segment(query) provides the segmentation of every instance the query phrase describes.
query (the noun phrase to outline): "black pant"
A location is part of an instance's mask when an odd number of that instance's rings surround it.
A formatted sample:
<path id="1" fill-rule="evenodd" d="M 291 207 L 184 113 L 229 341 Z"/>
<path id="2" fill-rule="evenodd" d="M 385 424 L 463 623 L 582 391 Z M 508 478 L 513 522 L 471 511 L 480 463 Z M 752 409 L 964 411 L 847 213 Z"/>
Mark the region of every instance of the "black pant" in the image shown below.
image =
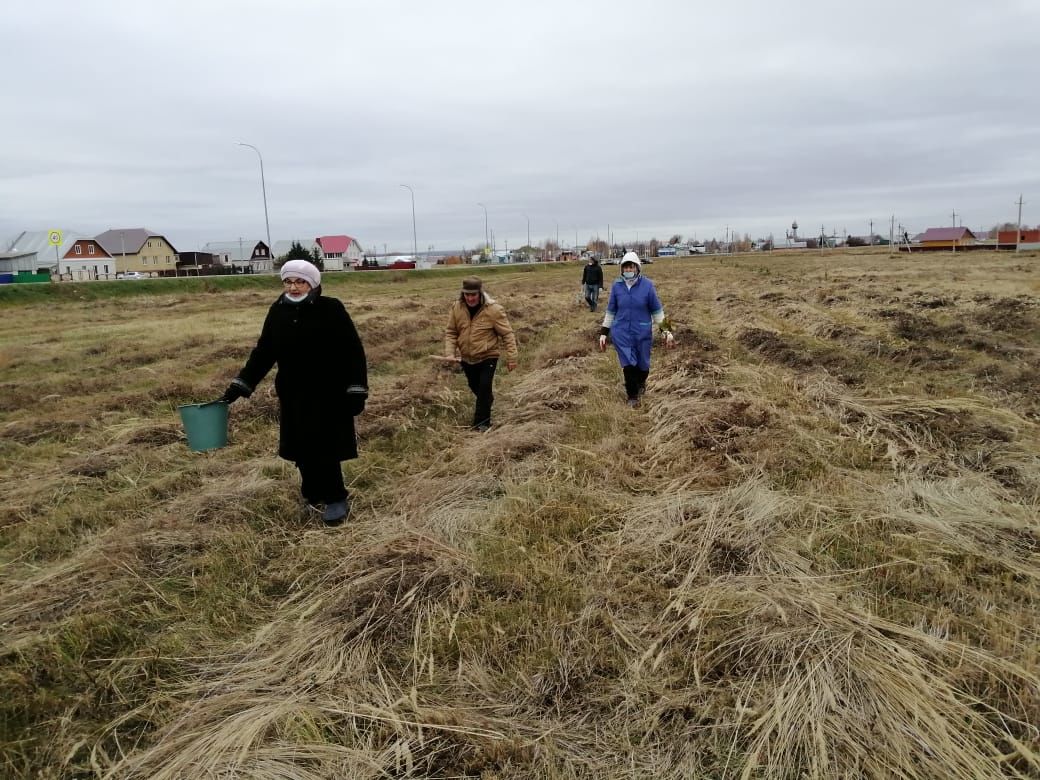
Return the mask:
<path id="1" fill-rule="evenodd" d="M 493 381 L 497 363 L 497 358 L 491 358 L 472 365 L 463 361 L 462 365 L 470 388 L 476 397 L 476 403 L 473 423 L 474 427 L 491 424 L 491 410 L 493 402 Z"/>
<path id="2" fill-rule="evenodd" d="M 301 475 L 301 492 L 305 500 L 312 504 L 328 504 L 343 501 L 348 497 L 348 492 L 344 485 L 340 462 L 336 460 L 318 460 L 314 461 L 301 461 L 296 463 Z"/>
<path id="3" fill-rule="evenodd" d="M 623 366 L 623 372 L 626 390 L 628 398 L 638 398 L 645 389 L 645 384 L 650 371 L 643 371 L 635 366 Z"/>

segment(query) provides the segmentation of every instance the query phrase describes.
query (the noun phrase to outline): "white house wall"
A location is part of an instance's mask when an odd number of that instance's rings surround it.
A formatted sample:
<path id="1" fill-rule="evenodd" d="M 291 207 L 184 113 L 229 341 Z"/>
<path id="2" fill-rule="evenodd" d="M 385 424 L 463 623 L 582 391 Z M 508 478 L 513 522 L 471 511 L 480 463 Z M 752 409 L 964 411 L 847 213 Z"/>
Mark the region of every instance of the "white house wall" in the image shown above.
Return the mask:
<path id="1" fill-rule="evenodd" d="M 116 263 L 115 258 L 104 258 L 100 257 L 96 259 L 80 258 L 61 260 L 61 272 L 63 276 L 68 275 L 76 281 L 116 279 Z"/>

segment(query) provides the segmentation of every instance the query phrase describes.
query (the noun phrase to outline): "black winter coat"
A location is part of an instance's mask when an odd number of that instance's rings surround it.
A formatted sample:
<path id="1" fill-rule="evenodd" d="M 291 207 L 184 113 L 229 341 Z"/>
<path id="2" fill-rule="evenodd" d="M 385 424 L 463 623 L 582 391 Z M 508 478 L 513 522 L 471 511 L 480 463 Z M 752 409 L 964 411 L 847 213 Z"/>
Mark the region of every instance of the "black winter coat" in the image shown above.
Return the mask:
<path id="1" fill-rule="evenodd" d="M 587 264 L 583 269 L 582 280 L 582 284 L 603 287 L 603 271 L 601 266 L 597 263 Z"/>
<path id="2" fill-rule="evenodd" d="M 259 340 L 235 382 L 251 393 L 274 365 L 279 365 L 274 386 L 280 401 L 280 427 L 279 456 L 290 461 L 345 460 L 357 457 L 357 442 L 353 416 L 361 411 L 368 393 L 366 356 L 359 335 L 342 302 L 336 298 L 322 297 L 319 286 L 306 301 L 294 304 L 281 297 L 270 307 Z"/>

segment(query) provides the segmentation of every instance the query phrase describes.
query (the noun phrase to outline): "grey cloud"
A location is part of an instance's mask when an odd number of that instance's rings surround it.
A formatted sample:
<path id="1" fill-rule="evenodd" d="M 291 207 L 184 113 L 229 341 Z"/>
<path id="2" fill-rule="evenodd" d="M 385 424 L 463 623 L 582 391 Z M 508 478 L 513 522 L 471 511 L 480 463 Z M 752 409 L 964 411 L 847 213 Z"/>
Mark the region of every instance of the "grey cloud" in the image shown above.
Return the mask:
<path id="1" fill-rule="evenodd" d="M 897 216 L 918 228 L 940 223 L 954 206 L 973 228 L 1009 218 L 1018 192 L 1040 192 L 1036 153 L 1040 112 L 1032 98 L 1038 5 L 1023 0 L 833 4 L 815 0 L 792 6 L 750 0 L 718 6 L 669 0 L 641 3 L 530 2 L 504 8 L 468 0 L 431 4 L 404 2 L 185 2 L 160 8 L 99 0 L 89 4 L 44 0 L 5 11 L 10 44 L 0 55 L 7 103 L 18 119 L 4 124 L 0 156 L 0 233 L 68 224 L 88 231 L 141 224 L 167 233 L 179 248 L 263 232 L 257 157 L 236 142 L 253 143 L 263 151 L 272 234 L 275 239 L 347 231 L 369 245 L 411 246 L 410 200 L 401 183 L 414 186 L 420 245 L 473 246 L 483 240 L 483 201 L 497 238 L 525 241 L 528 215 L 534 241 L 556 235 L 568 242 L 613 230 L 616 238 L 737 228 L 755 235 L 783 232 L 793 218 L 817 226 Z"/>

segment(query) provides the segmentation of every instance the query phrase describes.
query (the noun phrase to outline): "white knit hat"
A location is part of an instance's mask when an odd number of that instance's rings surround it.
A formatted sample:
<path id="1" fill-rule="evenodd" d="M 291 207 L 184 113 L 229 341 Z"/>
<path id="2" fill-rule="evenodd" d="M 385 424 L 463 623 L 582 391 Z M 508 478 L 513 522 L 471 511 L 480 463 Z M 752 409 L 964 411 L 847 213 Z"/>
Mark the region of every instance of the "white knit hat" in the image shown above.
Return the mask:
<path id="1" fill-rule="evenodd" d="M 637 253 L 633 251 L 628 251 L 623 257 L 621 261 L 621 265 L 628 263 L 634 263 L 641 271 L 641 261 Z"/>
<path id="2" fill-rule="evenodd" d="M 319 270 L 312 262 L 297 259 L 288 261 L 281 267 L 280 274 L 281 279 L 292 278 L 302 279 L 308 282 L 312 289 L 318 287 L 320 284 L 321 275 Z"/>

